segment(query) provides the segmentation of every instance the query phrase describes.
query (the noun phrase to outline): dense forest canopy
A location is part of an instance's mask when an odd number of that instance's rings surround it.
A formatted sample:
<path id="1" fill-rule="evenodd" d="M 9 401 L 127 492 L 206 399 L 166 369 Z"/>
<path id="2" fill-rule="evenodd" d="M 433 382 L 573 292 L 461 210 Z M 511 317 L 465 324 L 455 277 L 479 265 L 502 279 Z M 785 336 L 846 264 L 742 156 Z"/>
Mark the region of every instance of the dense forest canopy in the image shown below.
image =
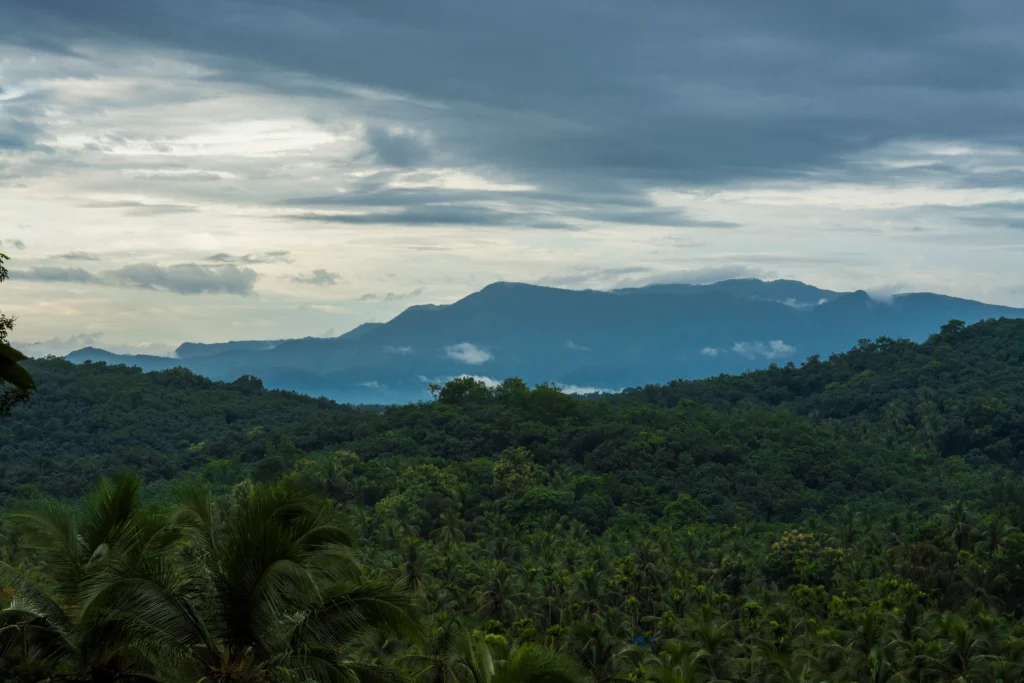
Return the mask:
<path id="1" fill-rule="evenodd" d="M 370 410 L 265 389 L 256 378 L 217 384 L 181 369 L 144 374 L 138 369 L 46 359 L 27 364 L 39 384 L 36 397 L 0 423 L 0 495 L 13 515 L 4 522 L 5 586 L 14 603 L 1 615 L 6 677 L 34 680 L 54 672 L 84 680 L 135 674 L 185 680 L 283 680 L 288 673 L 318 681 L 395 676 L 428 683 L 618 681 L 1015 681 L 1024 678 L 1024 485 L 1024 321 L 1003 319 L 966 326 L 954 320 L 922 344 L 884 338 L 863 343 L 841 355 L 740 375 L 646 387 L 619 395 L 584 399 L 512 379 L 492 388 L 467 377 L 446 383 L 429 403 Z M 235 603 L 256 565 L 234 565 L 245 557 L 293 565 L 266 603 Z M 137 610 L 166 626 L 157 633 L 132 617 L 132 601 L 108 598 L 145 577 L 175 608 L 140 592 Z M 78 502 L 101 478 L 131 469 L 148 482 L 147 494 L 124 474 Z M 301 538 L 318 524 L 325 540 L 303 550 Z M 81 541 L 53 547 L 57 527 Z M 300 613 L 324 618 L 315 628 L 295 616 Z M 320 552 L 338 572 L 321 574 Z"/>

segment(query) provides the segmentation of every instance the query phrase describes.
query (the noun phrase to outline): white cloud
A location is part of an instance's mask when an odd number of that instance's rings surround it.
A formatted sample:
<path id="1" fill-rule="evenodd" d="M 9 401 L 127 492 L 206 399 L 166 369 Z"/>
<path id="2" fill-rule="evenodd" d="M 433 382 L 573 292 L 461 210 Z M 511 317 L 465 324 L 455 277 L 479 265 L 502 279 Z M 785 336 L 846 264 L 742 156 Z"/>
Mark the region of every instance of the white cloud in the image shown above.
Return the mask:
<path id="1" fill-rule="evenodd" d="M 709 357 L 717 357 L 721 351 L 719 349 L 712 347 L 705 347 L 700 351 L 701 355 Z"/>
<path id="2" fill-rule="evenodd" d="M 589 347 L 588 347 L 574 343 L 572 340 L 566 341 L 565 347 L 572 350 L 585 351 L 590 351 Z"/>
<path id="3" fill-rule="evenodd" d="M 385 346 L 384 350 L 388 352 L 400 355 L 406 355 L 411 354 L 413 350 L 411 346 L 400 346 L 396 347 L 392 346 Z"/>
<path id="4" fill-rule="evenodd" d="M 781 302 L 785 305 L 799 310 L 803 310 L 812 308 L 816 305 L 811 303 L 805 302 L 801 302 L 792 297 L 786 299 Z"/>
<path id="5" fill-rule="evenodd" d="M 442 385 L 455 379 L 470 378 L 482 383 L 489 388 L 494 388 L 500 386 L 501 382 L 489 377 L 485 376 L 466 374 L 454 375 L 456 376 L 429 378 L 423 375 L 417 376 L 421 382 L 429 384 L 438 384 Z"/>
<path id="6" fill-rule="evenodd" d="M 453 379 L 470 378 L 480 382 L 489 388 L 494 388 L 500 386 L 501 382 L 486 376 L 482 376 L 466 374 L 461 374 Z"/>
<path id="7" fill-rule="evenodd" d="M 780 340 L 772 340 L 766 343 L 761 341 L 751 342 L 735 342 L 731 348 L 734 352 L 744 357 L 752 359 L 758 356 L 771 360 L 792 355 L 796 348 Z"/>
<path id="8" fill-rule="evenodd" d="M 376 389 L 381 388 L 381 384 L 375 380 L 360 383 L 360 386 L 372 389 Z"/>
<path id="9" fill-rule="evenodd" d="M 444 347 L 448 358 L 472 365 L 479 365 L 493 359 L 493 355 L 488 351 L 468 342 L 466 342 Z"/>
<path id="10" fill-rule="evenodd" d="M 903 288 L 899 285 L 890 285 L 888 286 L 869 288 L 867 292 L 871 299 L 875 302 L 888 305 L 893 303 L 894 299 L 900 293 Z"/>
<path id="11" fill-rule="evenodd" d="M 614 394 L 621 393 L 622 389 L 610 389 L 587 386 L 583 386 L 568 384 L 555 384 L 564 393 L 577 395 L 604 394 Z"/>

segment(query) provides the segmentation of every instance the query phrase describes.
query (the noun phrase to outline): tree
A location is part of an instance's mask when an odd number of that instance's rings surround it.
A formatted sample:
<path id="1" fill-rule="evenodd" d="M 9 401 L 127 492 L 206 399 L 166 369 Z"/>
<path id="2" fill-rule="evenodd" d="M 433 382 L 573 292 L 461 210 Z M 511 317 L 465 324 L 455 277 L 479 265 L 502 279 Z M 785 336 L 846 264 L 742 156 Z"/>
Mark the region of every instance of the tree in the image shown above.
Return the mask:
<path id="1" fill-rule="evenodd" d="M 189 653 L 191 674 L 206 681 L 259 681 L 281 669 L 307 681 L 336 681 L 377 680 L 391 675 L 389 670 L 357 655 L 358 638 L 376 630 L 409 634 L 417 630 L 418 611 L 415 600 L 397 581 L 365 577 L 349 554 L 356 539 L 347 522 L 328 501 L 306 494 L 287 481 L 274 485 L 255 485 L 245 492 L 223 528 L 218 527 L 212 498 L 207 488 L 193 484 L 182 489 L 175 520 L 189 531 L 190 549 L 183 571 L 190 583 L 159 617 L 160 629 L 179 650 Z"/>
<path id="2" fill-rule="evenodd" d="M 511 645 L 505 637 L 498 635 L 487 635 L 478 631 L 470 632 L 460 624 L 456 624 L 445 632 L 445 663 L 443 669 L 446 673 L 446 679 L 460 683 L 588 683 L 592 680 L 579 665 L 571 659 L 544 647 L 533 644 Z"/>
<path id="3" fill-rule="evenodd" d="M 90 497 L 80 518 L 56 503 L 46 503 L 19 515 L 57 589 L 50 597 L 9 565 L 0 565 L 0 578 L 15 591 L 11 605 L 0 613 L 0 652 L 15 651 L 71 681 L 113 681 L 187 678 L 210 681 L 266 681 L 282 675 L 305 681 L 351 682 L 391 678 L 394 673 L 357 651 L 358 639 L 375 630 L 408 633 L 416 632 L 418 609 L 413 598 L 393 580 L 366 577 L 349 555 L 355 538 L 343 519 L 329 503 L 286 484 L 249 487 L 221 526 L 208 490 L 197 485 L 184 486 L 173 514 L 143 508 L 139 502 L 140 482 L 132 476 L 107 481 Z"/>
<path id="4" fill-rule="evenodd" d="M 157 667 L 162 655 L 167 654 L 164 643 L 131 626 L 148 616 L 133 599 L 137 594 L 162 590 L 151 582 L 179 537 L 166 524 L 166 519 L 142 508 L 139 501 L 140 481 L 131 475 L 103 481 L 86 501 L 81 515 L 54 501 L 46 501 L 15 515 L 54 587 L 49 595 L 9 564 L 0 564 L 0 580 L 14 592 L 10 606 L 0 612 L 0 652 L 19 651 L 23 659 L 52 669 L 68 680 L 110 681 L 121 680 L 142 680 Z"/>
<path id="5" fill-rule="evenodd" d="M 32 377 L 19 363 L 28 359 L 26 356 L 12 347 L 8 342 L 8 333 L 14 329 L 15 319 L 0 312 L 0 415 L 7 415 L 16 404 L 27 400 L 29 394 L 35 387 Z M 0 253 L 0 284 L 8 279 L 9 273 L 4 264 L 9 259 L 6 254 Z"/>

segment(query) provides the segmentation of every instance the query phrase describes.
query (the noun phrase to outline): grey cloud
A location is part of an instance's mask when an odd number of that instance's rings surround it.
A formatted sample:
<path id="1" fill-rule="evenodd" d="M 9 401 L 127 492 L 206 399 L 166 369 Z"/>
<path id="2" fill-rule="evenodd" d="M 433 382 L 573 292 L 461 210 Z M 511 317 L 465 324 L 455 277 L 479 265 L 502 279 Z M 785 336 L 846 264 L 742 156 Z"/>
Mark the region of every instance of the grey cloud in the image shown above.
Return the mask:
<path id="1" fill-rule="evenodd" d="M 910 0 L 898 4 L 871 0 L 835 10 L 797 0 L 659 4 L 648 9 L 602 3 L 450 3 L 412 8 L 384 3 L 271 3 L 254 1 L 215 6 L 199 1 L 136 3 L 102 0 L 82 4 L 54 0 L 16 7 L 8 36 L 33 32 L 66 47 L 88 34 L 194 52 L 223 79 L 234 79 L 292 95 L 297 89 L 322 97 L 340 95 L 399 121 L 420 119 L 448 157 L 505 168 L 544 186 L 616 184 L 623 179 L 709 184 L 758 177 L 792 177 L 844 164 L 851 154 L 900 137 L 1020 141 L 1021 98 L 1005 95 L 1022 87 L 1021 57 L 1017 47 L 1024 11 L 1016 4 Z M 376 147 L 383 160 L 412 163 L 416 153 L 389 140 Z M 374 98 L 360 96 L 360 87 L 374 92 Z"/>
<path id="2" fill-rule="evenodd" d="M 474 190 L 428 187 L 392 187 L 387 183 L 394 178 L 391 173 L 378 173 L 372 178 L 366 179 L 347 191 L 324 195 L 290 198 L 280 202 L 283 206 L 316 207 L 404 207 L 438 204 L 462 204 L 475 202 L 522 198 L 530 200 L 547 200 L 566 199 L 566 196 L 534 191 L 514 191 Z"/>
<path id="3" fill-rule="evenodd" d="M 67 268 L 43 266 L 30 268 L 13 274 L 16 278 L 45 282 L 84 283 L 168 291 L 181 294 L 222 293 L 244 295 L 251 294 L 258 275 L 253 269 L 240 268 L 232 264 L 212 266 L 193 264 L 178 264 L 164 267 L 153 264 L 139 263 L 95 274 L 80 268 Z"/>
<path id="4" fill-rule="evenodd" d="M 250 295 L 259 274 L 249 268 L 241 268 L 232 264 L 212 266 L 195 264 L 180 264 L 164 267 L 153 264 L 139 263 L 104 273 L 101 279 L 106 283 L 124 286 L 167 291 L 182 294 L 219 293 L 241 295 Z"/>
<path id="5" fill-rule="evenodd" d="M 246 264 L 250 265 L 257 264 L 290 263 L 294 260 L 291 257 L 291 252 L 286 250 L 276 250 L 272 251 L 257 253 L 252 253 L 241 255 L 234 255 L 222 252 L 206 257 L 204 260 L 217 263 L 227 263 Z"/>
<path id="6" fill-rule="evenodd" d="M 573 226 L 561 222 L 520 213 L 488 209 L 483 207 L 468 205 L 427 205 L 421 207 L 392 212 L 372 212 L 356 214 L 320 213 L 310 213 L 296 214 L 288 217 L 301 220 L 356 225 L 391 224 L 410 226 L 438 226 L 513 227 L 572 230 Z"/>
<path id="7" fill-rule="evenodd" d="M 83 204 L 82 208 L 119 208 L 124 209 L 128 215 L 139 216 L 147 216 L 197 212 L 197 208 L 189 205 L 166 203 L 146 203 L 135 201 L 100 201 Z"/>
<path id="8" fill-rule="evenodd" d="M 12 278 L 44 282 L 86 283 L 98 281 L 95 276 L 82 268 L 68 268 L 40 266 L 17 271 L 12 274 Z"/>
<path id="9" fill-rule="evenodd" d="M 137 179 L 156 181 L 183 182 L 192 181 L 208 182 L 211 181 L 222 181 L 226 177 L 221 173 L 208 171 L 188 170 L 187 169 L 176 172 L 162 172 L 157 170 L 145 171 L 136 171 L 131 173 L 130 177 Z"/>
<path id="10" fill-rule="evenodd" d="M 25 250 L 25 243 L 21 239 L 13 238 L 15 239 L 0 240 L 0 246 L 7 245 L 15 249 L 21 250 Z"/>
<path id="11" fill-rule="evenodd" d="M 324 269 L 315 269 L 308 275 L 301 275 L 293 276 L 289 279 L 295 283 L 317 286 L 332 286 L 344 279 L 337 273 L 328 271 Z"/>
<path id="12" fill-rule="evenodd" d="M 421 287 L 405 293 L 392 293 L 390 292 L 384 295 L 381 300 L 385 303 L 399 301 L 412 298 L 417 297 L 423 293 L 424 289 Z"/>
<path id="13" fill-rule="evenodd" d="M 14 152 L 23 151 L 34 147 L 37 139 L 41 132 L 39 126 L 27 118 L 32 114 L 23 110 L 6 111 L 0 108 L 0 150 L 8 150 Z"/>
<path id="14" fill-rule="evenodd" d="M 1001 228 L 1020 229 L 1024 228 L 1024 202 L 1007 201 L 974 204 L 965 206 L 957 205 L 931 204 L 910 209 L 904 209 L 902 213 L 918 215 L 925 220 L 951 220 L 961 225 L 979 228 Z M 920 238 L 931 238 L 921 226 L 916 226 L 911 231 L 921 233 Z M 961 236 L 969 241 L 970 233 Z"/>
<path id="15" fill-rule="evenodd" d="M 1009 217 L 1005 216 L 971 216 L 961 218 L 960 222 L 979 227 L 988 227 L 1007 228 L 1020 230 L 1024 230 L 1024 216 Z"/>
<path id="16" fill-rule="evenodd" d="M 432 226 L 454 225 L 461 226 L 501 227 L 505 226 L 544 229 L 576 230 L 580 228 L 563 221 L 531 214 L 495 210 L 467 204 L 425 205 L 393 212 L 342 213 L 306 213 L 289 216 L 296 219 L 357 225 L 374 224 L 386 224 Z M 599 222 L 610 222 L 641 226 L 725 228 L 739 227 L 738 223 L 722 221 L 702 220 L 690 217 L 682 209 L 624 209 L 616 207 L 596 207 L 584 210 L 564 206 L 559 208 L 559 213 L 565 216 Z"/>
<path id="17" fill-rule="evenodd" d="M 812 191 L 817 183 L 851 181 L 878 186 L 895 181 L 953 188 L 1021 187 L 1021 171 L 996 164 L 962 163 L 985 154 L 917 155 L 918 167 L 879 164 L 870 154 L 907 141 L 1012 149 L 1024 145 L 1024 67 L 1018 39 L 1024 28 L 1024 6 L 1007 2 L 942 0 L 872 0 L 835 7 L 798 0 L 724 0 L 718 3 L 550 3 L 534 0 L 515 3 L 478 3 L 466 0 L 411 6 L 381 3 L 155 0 L 150 2 L 43 0 L 5 5 L 0 40 L 46 42 L 67 49 L 100 50 L 106 45 L 153 54 L 165 50 L 209 72 L 212 80 L 294 98 L 296 112 L 326 125 L 344 119 L 373 123 L 365 132 L 369 155 L 355 164 L 387 163 L 390 169 L 350 193 L 322 196 L 334 183 L 326 174 L 306 192 L 318 196 L 288 200 L 300 220 L 358 226 L 379 222 L 413 226 L 567 227 L 578 221 L 604 221 L 627 225 L 727 228 L 732 224 L 652 205 L 649 191 L 676 187 L 757 189 L 783 179 Z M 422 165 L 465 172 L 536 188 L 519 192 L 392 187 L 396 175 Z M 1020 215 L 979 207 L 953 215 L 962 227 L 1022 226 Z M 15 144 L 35 145 L 37 113 L 25 107 L 16 112 Z M 757 265 L 800 271 L 797 253 L 786 263 L 781 254 L 750 256 L 744 277 L 762 273 Z M 625 284 L 703 276 L 653 271 L 618 276 Z M 928 226 L 929 206 L 878 212 Z M 343 156 L 323 161 L 331 172 L 348 174 L 352 160 Z M 846 264 L 866 256 L 827 253 Z M 902 228 L 881 221 L 875 224 L 891 234 Z M 232 188 L 210 187 L 206 199 Z M 262 200 L 273 205 L 279 197 L 270 191 Z"/>
<path id="18" fill-rule="evenodd" d="M 387 303 L 400 301 L 416 297 L 420 295 L 424 292 L 424 288 L 420 287 L 408 292 L 400 293 L 389 292 L 384 294 L 368 293 L 361 295 L 358 300 L 364 302 L 369 302 L 373 301 Z"/>
<path id="19" fill-rule="evenodd" d="M 482 205 L 487 202 L 528 206 L 547 206 L 556 217 L 642 226 L 728 228 L 739 227 L 737 223 L 702 219 L 691 216 L 683 209 L 659 207 L 646 198 L 621 189 L 601 191 L 579 188 L 570 192 L 529 189 L 503 190 L 473 190 L 432 187 L 411 188 L 388 186 L 394 178 L 394 173 L 380 172 L 344 192 L 327 195 L 291 198 L 281 201 L 280 205 L 300 207 L 322 211 L 334 207 L 353 209 L 346 213 L 311 213 L 298 216 L 302 218 L 355 224 L 372 223 L 475 225 L 505 226 L 510 225 L 538 228 L 575 229 L 572 225 L 528 209 L 518 212 L 491 210 Z M 399 210 L 356 213 L 354 209 L 364 207 Z"/>
<path id="20" fill-rule="evenodd" d="M 100 261 L 99 257 L 91 253 L 83 251 L 72 251 L 57 255 L 56 258 L 65 260 L 82 261 Z"/>
<path id="21" fill-rule="evenodd" d="M 597 221 L 650 226 L 673 227 L 735 228 L 740 227 L 739 223 L 724 221 L 702 220 L 691 217 L 682 209 L 653 208 L 625 209 L 614 207 L 598 207 L 579 215 L 581 217 Z"/>
<path id="22" fill-rule="evenodd" d="M 399 132 L 392 132 L 382 127 L 372 126 L 367 129 L 366 138 L 377 160 L 386 165 L 397 167 L 410 167 L 425 164 L 429 159 L 429 153 L 425 145 L 414 136 Z"/>

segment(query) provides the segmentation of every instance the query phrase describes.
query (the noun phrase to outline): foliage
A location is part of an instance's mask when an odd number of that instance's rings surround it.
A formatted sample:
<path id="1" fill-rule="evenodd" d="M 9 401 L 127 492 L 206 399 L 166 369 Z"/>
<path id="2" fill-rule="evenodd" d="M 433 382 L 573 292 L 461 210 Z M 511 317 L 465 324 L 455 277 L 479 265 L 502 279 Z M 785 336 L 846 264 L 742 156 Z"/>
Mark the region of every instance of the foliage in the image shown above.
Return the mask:
<path id="1" fill-rule="evenodd" d="M 117 492 L 134 480 L 119 479 L 72 507 L 35 501 L 31 510 L 47 510 L 73 553 L 32 531 L 31 517 L 13 516 L 3 527 L 4 580 L 11 606 L 3 615 L 5 678 L 56 675 L 107 681 L 113 674 L 222 680 L 378 680 L 399 675 L 419 683 L 794 681 L 992 682 L 1024 681 L 1024 484 L 1022 478 L 1024 321 L 1000 320 L 966 327 L 953 323 L 923 344 L 878 339 L 832 358 L 735 377 L 646 388 L 623 396 L 582 399 L 512 380 L 491 388 L 467 378 L 439 388 L 434 402 L 369 412 L 243 384 L 216 384 L 181 371 L 145 375 L 126 368 L 44 361 L 33 364 L 40 396 L 0 425 L 4 491 L 37 478 L 48 492 L 64 496 L 141 451 L 153 503 Z M 55 461 L 68 467 L 44 476 Z"/>
<path id="2" fill-rule="evenodd" d="M 8 336 L 14 327 L 15 319 L 0 312 L 0 416 L 9 414 L 12 408 L 19 403 L 24 402 L 35 386 L 32 376 L 19 364 L 27 359 L 23 354 L 12 347 L 8 342 Z M 0 253 L 0 283 L 7 281 L 9 274 L 4 264 L 8 259 L 6 254 Z"/>

